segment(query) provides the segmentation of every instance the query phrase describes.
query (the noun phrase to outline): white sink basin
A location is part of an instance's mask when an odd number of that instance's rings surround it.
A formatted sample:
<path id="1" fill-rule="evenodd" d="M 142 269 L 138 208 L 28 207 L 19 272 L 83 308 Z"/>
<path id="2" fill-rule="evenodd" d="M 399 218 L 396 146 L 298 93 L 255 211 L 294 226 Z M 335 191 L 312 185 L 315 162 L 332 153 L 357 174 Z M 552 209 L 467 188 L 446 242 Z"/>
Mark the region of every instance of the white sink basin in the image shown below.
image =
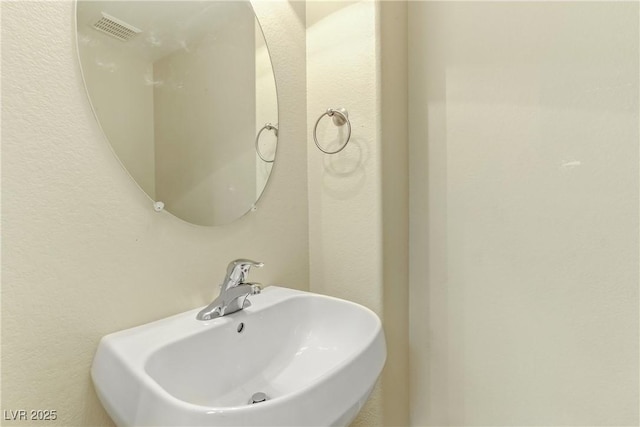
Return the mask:
<path id="1" fill-rule="evenodd" d="M 99 398 L 113 420 L 120 426 L 192 426 L 316 426 L 347 425 L 354 419 L 368 397 L 382 369 L 386 356 L 385 338 L 378 317 L 369 309 L 344 300 L 273 286 L 250 298 L 251 306 L 228 316 L 207 321 L 196 320 L 197 309 L 141 326 L 105 336 L 101 341 L 94 359 L 91 373 Z M 266 393 L 268 401 L 249 405 L 252 395 L 258 392 Z"/>

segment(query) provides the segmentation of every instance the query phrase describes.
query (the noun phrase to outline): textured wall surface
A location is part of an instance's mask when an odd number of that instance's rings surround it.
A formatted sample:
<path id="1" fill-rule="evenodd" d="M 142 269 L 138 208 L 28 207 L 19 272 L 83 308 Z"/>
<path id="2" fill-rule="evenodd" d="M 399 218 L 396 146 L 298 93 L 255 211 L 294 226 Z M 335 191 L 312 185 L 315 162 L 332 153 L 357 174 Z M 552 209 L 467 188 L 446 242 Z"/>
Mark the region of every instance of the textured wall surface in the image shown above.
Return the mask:
<path id="1" fill-rule="evenodd" d="M 365 305 L 382 316 L 382 244 L 379 133 L 379 109 L 376 4 L 371 1 L 354 2 L 307 2 L 307 121 L 310 136 L 318 116 L 329 108 L 347 107 L 352 125 L 352 135 L 348 146 L 336 155 L 325 155 L 313 145 L 309 146 L 308 158 L 309 192 L 310 285 L 312 291 L 347 299 Z M 354 423 L 354 427 L 383 425 L 382 389 L 379 384 Z M 346 138 L 344 127 L 337 129 L 326 115 L 318 127 L 318 140 L 329 150 L 336 150 Z"/>
<path id="2" fill-rule="evenodd" d="M 94 118 L 83 88 L 75 51 L 74 6 L 71 2 L 2 2 L 2 410 L 53 409 L 59 413 L 55 426 L 108 425 L 112 424 L 95 396 L 89 374 L 91 360 L 101 336 L 209 303 L 229 260 L 240 256 L 263 260 L 267 266 L 251 275 L 256 281 L 308 289 L 308 272 L 305 95 L 304 4 L 284 2 L 265 2 L 255 6 L 272 53 L 280 101 L 280 138 L 277 164 L 257 210 L 228 226 L 208 228 L 193 226 L 164 213 L 155 213 L 147 196 L 135 185 L 113 155 Z"/>
<path id="3" fill-rule="evenodd" d="M 411 416 L 413 425 L 552 426 L 639 425 L 639 333 L 639 134 L 639 6 L 637 2 L 410 2 L 409 11 L 411 218 Z"/>
<path id="4" fill-rule="evenodd" d="M 307 116 L 310 137 L 317 119 L 328 108 L 345 107 L 348 111 L 352 126 L 351 140 L 343 151 L 332 155 L 324 154 L 309 140 L 309 213 L 311 290 L 355 301 L 374 310 L 382 319 L 388 342 L 388 358 L 384 373 L 370 399 L 354 422 L 354 426 L 402 425 L 407 423 L 408 365 L 406 357 L 407 343 L 407 264 L 406 123 L 402 120 L 406 109 L 406 36 L 406 15 L 403 3 L 382 9 L 380 2 L 366 1 L 346 2 L 307 2 Z M 346 136 L 345 128 L 337 128 L 326 115 L 318 125 L 318 140 L 327 150 L 335 150 L 343 144 Z M 399 81 L 396 85 L 381 85 L 381 77 L 389 83 Z M 383 185 L 384 173 L 389 177 Z"/>

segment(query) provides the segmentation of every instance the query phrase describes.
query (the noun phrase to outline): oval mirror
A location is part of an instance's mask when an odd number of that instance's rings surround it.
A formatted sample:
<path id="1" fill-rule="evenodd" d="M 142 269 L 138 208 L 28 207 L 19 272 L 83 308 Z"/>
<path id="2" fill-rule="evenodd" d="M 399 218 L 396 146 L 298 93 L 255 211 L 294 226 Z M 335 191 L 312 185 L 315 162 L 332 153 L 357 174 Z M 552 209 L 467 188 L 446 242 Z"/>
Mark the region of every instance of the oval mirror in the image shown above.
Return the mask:
<path id="1" fill-rule="evenodd" d="M 253 207 L 264 190 L 275 159 L 278 129 L 276 87 L 271 63 L 265 40 L 249 1 L 113 1 L 77 0 L 78 51 L 87 92 L 100 125 L 118 158 L 138 184 L 154 201 L 161 201 L 167 211 L 189 222 L 200 225 L 218 225 L 228 223 L 243 215 Z"/>

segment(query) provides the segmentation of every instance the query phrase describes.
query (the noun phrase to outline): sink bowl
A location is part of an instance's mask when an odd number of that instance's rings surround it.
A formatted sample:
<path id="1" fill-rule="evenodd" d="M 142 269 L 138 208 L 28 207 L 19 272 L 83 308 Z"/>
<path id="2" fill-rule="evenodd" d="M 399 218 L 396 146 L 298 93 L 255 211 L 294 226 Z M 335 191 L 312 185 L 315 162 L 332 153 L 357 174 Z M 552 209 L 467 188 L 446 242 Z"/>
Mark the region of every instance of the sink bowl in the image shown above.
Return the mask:
<path id="1" fill-rule="evenodd" d="M 233 314 L 208 321 L 196 320 L 197 309 L 141 326 L 102 337 L 90 371 L 100 401 L 118 426 L 287 426 L 319 426 L 348 425 L 355 417 L 368 397 L 383 367 L 386 357 L 385 341 L 379 318 L 367 308 L 344 300 L 280 287 L 270 286 L 260 294 L 249 297 L 252 305 Z M 265 396 L 267 400 L 257 403 L 250 402 L 254 396 Z"/>

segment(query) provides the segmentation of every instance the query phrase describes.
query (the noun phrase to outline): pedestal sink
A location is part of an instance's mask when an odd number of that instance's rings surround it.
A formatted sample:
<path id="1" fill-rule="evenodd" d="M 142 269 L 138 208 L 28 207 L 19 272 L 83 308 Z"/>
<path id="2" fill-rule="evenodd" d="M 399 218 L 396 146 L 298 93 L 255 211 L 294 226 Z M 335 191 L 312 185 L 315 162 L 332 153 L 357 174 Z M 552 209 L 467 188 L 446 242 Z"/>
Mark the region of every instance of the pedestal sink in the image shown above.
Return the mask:
<path id="1" fill-rule="evenodd" d="M 115 423 L 120 426 L 343 426 L 353 420 L 368 397 L 383 367 L 386 357 L 385 341 L 379 318 L 367 308 L 344 300 L 272 286 L 251 297 L 251 306 L 228 316 L 208 321 L 196 320 L 197 309 L 141 326 L 107 335 L 101 340 L 93 362 L 91 374 L 100 400 Z"/>

